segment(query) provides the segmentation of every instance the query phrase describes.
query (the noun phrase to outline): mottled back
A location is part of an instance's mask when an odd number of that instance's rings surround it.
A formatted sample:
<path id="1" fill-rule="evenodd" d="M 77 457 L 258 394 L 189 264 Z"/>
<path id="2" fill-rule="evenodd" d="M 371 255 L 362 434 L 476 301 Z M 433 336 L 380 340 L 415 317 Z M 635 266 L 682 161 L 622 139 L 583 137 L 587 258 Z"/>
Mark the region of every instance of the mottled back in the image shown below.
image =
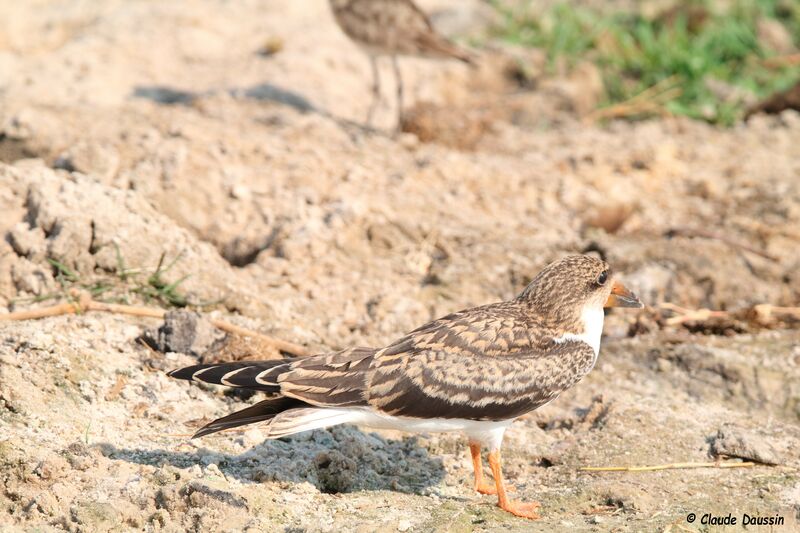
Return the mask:
<path id="1" fill-rule="evenodd" d="M 426 15 L 411 0 L 330 0 L 333 13 L 338 24 L 345 34 L 372 55 L 402 55 L 440 57 L 451 57 L 470 63 L 469 55 L 435 31 Z"/>

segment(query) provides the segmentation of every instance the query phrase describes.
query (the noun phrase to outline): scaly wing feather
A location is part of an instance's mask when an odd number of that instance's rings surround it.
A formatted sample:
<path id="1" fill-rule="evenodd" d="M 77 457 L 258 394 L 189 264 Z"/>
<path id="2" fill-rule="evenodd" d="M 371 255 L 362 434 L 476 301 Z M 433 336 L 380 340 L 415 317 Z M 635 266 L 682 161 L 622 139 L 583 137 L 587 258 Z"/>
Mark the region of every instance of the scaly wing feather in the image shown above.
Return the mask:
<path id="1" fill-rule="evenodd" d="M 592 368 L 595 356 L 593 348 L 581 341 L 555 342 L 556 332 L 534 324 L 516 308 L 503 304 L 494 304 L 447 316 L 422 327 L 375 354 L 368 389 L 370 406 L 392 415 L 425 418 L 437 417 L 496 420 L 513 418 L 549 402 L 564 390 L 572 386 Z"/>

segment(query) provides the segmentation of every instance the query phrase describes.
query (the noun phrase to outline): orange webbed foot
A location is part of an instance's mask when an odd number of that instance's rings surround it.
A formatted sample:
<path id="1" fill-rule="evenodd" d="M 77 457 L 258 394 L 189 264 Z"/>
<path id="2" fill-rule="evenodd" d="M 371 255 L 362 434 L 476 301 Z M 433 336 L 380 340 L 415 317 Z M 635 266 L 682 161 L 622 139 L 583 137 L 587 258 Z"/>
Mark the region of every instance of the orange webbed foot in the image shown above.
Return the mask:
<path id="1" fill-rule="evenodd" d="M 530 519 L 538 519 L 542 517 L 535 511 L 542 505 L 538 502 L 524 502 L 508 499 L 506 493 L 502 478 L 502 474 L 500 453 L 499 449 L 489 453 L 489 461 L 497 489 L 498 501 L 498 506 L 502 509 L 518 517 Z"/>
<path id="2" fill-rule="evenodd" d="M 538 502 L 523 502 L 514 500 L 510 500 L 505 502 L 499 502 L 498 506 L 504 510 L 518 517 L 536 520 L 542 517 L 535 511 L 542 505 Z"/>
<path id="3" fill-rule="evenodd" d="M 485 483 L 477 485 L 474 487 L 477 492 L 481 494 L 488 495 L 495 495 L 497 492 L 496 488 L 493 484 Z"/>
<path id="4" fill-rule="evenodd" d="M 497 494 L 497 488 L 493 485 L 488 484 L 490 483 L 482 483 L 479 485 L 475 485 L 475 490 L 482 494 Z"/>

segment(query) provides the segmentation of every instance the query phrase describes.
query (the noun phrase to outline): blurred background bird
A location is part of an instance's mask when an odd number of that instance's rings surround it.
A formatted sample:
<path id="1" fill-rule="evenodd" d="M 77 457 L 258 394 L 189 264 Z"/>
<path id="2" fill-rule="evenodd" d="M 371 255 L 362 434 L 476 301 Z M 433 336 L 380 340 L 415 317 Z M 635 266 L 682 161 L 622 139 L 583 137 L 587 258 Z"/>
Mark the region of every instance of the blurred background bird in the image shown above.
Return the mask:
<path id="1" fill-rule="evenodd" d="M 366 126 L 371 126 L 373 115 L 380 100 L 380 78 L 377 60 L 379 56 L 390 56 L 397 84 L 397 127 L 400 127 L 403 110 L 403 82 L 397 59 L 397 55 L 437 58 L 449 58 L 458 60 L 468 64 L 473 64 L 474 60 L 470 53 L 455 44 L 437 32 L 424 12 L 410 0 L 329 0 L 336 21 L 343 32 L 366 52 L 370 60 L 373 82 L 373 100 L 368 110 L 366 121 Z"/>

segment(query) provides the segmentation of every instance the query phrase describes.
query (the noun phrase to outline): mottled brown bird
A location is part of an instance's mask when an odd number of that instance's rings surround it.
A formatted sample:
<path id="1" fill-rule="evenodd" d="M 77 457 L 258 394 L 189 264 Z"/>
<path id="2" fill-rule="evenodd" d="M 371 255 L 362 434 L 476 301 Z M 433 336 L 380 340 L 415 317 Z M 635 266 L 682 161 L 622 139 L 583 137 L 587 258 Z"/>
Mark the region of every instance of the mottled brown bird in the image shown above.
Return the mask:
<path id="1" fill-rule="evenodd" d="M 475 476 L 475 489 L 482 494 L 497 494 L 499 507 L 520 517 L 537 518 L 537 504 L 509 500 L 502 478 L 500 448 L 505 429 L 518 417 L 548 403 L 575 384 L 592 369 L 598 357 L 605 307 L 643 307 L 637 297 L 616 281 L 607 263 L 591 256 L 577 255 L 564 258 L 545 267 L 515 299 L 459 311 L 426 324 L 381 349 L 361 347 L 303 358 L 257 362 L 251 361 L 191 366 L 171 372 L 172 377 L 266 392 L 268 398 L 250 407 L 211 422 L 196 433 L 196 437 L 255 422 L 265 422 L 266 438 L 276 438 L 304 431 L 344 423 L 417 432 L 460 431 L 468 436 Z M 480 454 L 482 445 L 487 447 L 494 487 L 484 480 Z"/>
<path id="2" fill-rule="evenodd" d="M 410 0 L 329 0 L 336 21 L 345 34 L 365 51 L 369 55 L 373 80 L 373 100 L 368 111 L 366 122 L 370 126 L 374 111 L 380 99 L 380 80 L 377 62 L 378 56 L 390 56 L 397 84 L 398 127 L 402 118 L 403 96 L 403 83 L 397 60 L 397 55 L 402 55 L 437 58 L 453 58 L 468 63 L 472 63 L 472 57 L 468 53 L 435 31 L 427 16 Z"/>

